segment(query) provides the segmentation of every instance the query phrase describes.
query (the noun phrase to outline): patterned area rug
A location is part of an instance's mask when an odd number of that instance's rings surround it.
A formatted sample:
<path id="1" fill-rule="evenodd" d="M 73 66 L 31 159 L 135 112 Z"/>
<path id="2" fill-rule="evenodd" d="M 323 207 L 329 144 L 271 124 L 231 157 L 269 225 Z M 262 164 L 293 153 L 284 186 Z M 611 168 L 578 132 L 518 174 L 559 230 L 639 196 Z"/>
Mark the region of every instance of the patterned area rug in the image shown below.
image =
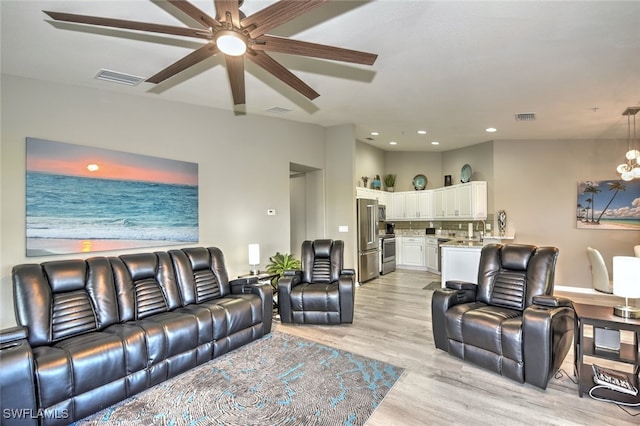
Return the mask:
<path id="1" fill-rule="evenodd" d="M 96 414 L 75 423 L 75 425 L 283 425 L 363 425 L 402 373 L 403 369 L 398 367 L 280 332 L 274 332 L 265 337 L 156 386 Z"/>

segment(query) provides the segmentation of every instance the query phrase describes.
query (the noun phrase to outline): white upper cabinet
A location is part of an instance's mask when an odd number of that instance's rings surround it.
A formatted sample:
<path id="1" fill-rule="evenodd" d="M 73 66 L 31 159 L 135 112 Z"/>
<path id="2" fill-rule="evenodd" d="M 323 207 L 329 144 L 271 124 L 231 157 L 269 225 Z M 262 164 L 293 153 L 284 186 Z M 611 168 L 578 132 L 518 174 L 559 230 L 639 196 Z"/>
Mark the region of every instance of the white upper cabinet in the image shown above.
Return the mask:
<path id="1" fill-rule="evenodd" d="M 393 207 L 392 214 L 388 219 L 397 220 L 412 220 L 416 219 L 427 220 L 433 219 L 432 191 L 424 191 L 414 191 L 393 193 L 392 198 L 392 203 Z"/>
<path id="2" fill-rule="evenodd" d="M 356 187 L 356 198 L 371 199 L 377 200 L 379 205 L 387 205 L 390 197 L 391 193 L 380 190 L 376 190 L 362 187 Z"/>
<path id="3" fill-rule="evenodd" d="M 484 220 L 487 216 L 487 186 L 486 182 L 480 181 L 476 181 L 448 187 L 444 190 L 442 201 L 443 205 L 439 207 L 444 210 L 444 219 L 461 219 Z"/>
<path id="4" fill-rule="evenodd" d="M 392 193 L 364 188 L 357 188 L 358 198 L 368 198 L 377 199 L 379 203 L 387 206 L 387 220 L 476 220 L 485 220 L 487 216 L 487 183 L 483 181 L 474 181 L 466 183 L 431 190 L 396 192 Z"/>

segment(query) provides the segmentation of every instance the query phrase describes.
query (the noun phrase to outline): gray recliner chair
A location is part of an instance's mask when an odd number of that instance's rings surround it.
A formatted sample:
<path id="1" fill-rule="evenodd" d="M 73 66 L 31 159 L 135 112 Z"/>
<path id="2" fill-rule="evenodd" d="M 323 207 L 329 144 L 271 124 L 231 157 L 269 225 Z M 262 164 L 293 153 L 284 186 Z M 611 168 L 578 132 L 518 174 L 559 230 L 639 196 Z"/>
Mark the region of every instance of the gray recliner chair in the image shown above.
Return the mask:
<path id="1" fill-rule="evenodd" d="M 344 242 L 340 240 L 321 239 L 313 241 L 304 241 L 302 245 L 302 271 L 285 271 L 284 276 L 278 280 L 278 299 L 281 323 L 318 324 L 337 324 L 353 322 L 354 306 L 355 270 L 351 269 L 343 269 L 343 262 Z"/>
<path id="2" fill-rule="evenodd" d="M 558 253 L 557 248 L 515 244 L 509 245 L 492 244 L 483 247 L 480 259 L 477 284 L 460 281 L 446 281 L 446 288 L 435 290 L 432 300 L 432 316 L 433 334 L 436 347 L 462 359 L 521 383 L 528 383 L 544 389 L 567 355 L 573 339 L 575 314 L 570 300 L 553 296 L 554 274 Z"/>

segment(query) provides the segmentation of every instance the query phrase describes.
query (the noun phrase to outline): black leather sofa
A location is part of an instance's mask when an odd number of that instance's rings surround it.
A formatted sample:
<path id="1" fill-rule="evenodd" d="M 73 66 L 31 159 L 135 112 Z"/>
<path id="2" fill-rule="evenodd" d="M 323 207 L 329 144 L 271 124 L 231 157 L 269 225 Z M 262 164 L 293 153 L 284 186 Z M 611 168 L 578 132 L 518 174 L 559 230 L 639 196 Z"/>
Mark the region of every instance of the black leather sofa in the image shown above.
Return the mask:
<path id="1" fill-rule="evenodd" d="M 481 253 L 477 284 L 460 281 L 446 281 L 446 288 L 435 290 L 432 299 L 432 323 L 435 346 L 457 357 L 521 383 L 526 383 L 545 389 L 565 358 L 571 346 L 574 330 L 574 311 L 570 299 L 553 296 L 555 266 L 559 252 L 557 248 L 515 244 L 507 245 L 492 244 L 484 246 Z"/>
<path id="2" fill-rule="evenodd" d="M 229 281 L 222 252 L 217 248 L 197 247 L 170 251 L 18 265 L 12 270 L 17 326 L 0 332 L 0 376 L 2 425 L 9 424 L 66 424 L 85 417 L 168 379 L 270 333 L 272 322 L 272 287 L 268 284 L 262 285 L 246 280 Z"/>

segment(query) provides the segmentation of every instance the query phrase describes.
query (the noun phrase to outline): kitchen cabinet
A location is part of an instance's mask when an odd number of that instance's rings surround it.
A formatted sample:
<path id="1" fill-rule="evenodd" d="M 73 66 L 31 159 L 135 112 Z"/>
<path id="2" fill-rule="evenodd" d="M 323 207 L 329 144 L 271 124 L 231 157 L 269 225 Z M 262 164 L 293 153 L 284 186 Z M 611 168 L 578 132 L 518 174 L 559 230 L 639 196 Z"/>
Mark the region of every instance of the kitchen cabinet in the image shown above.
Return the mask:
<path id="1" fill-rule="evenodd" d="M 434 191 L 410 191 L 408 192 L 399 192 L 392 195 L 392 202 L 393 206 L 391 219 L 396 220 L 415 220 L 413 219 L 428 220 L 433 219 L 432 192 Z"/>
<path id="2" fill-rule="evenodd" d="M 439 219 L 445 219 L 445 196 L 447 192 L 446 188 L 441 188 L 433 191 L 434 218 Z"/>
<path id="3" fill-rule="evenodd" d="M 438 248 L 438 241 L 437 237 L 426 237 L 425 251 L 426 253 L 426 265 L 427 271 L 434 273 L 439 273 L 438 266 L 438 255 L 439 257 Z"/>
<path id="4" fill-rule="evenodd" d="M 396 237 L 396 241 L 399 243 L 400 253 L 397 267 L 402 268 L 422 270 L 426 270 L 425 247 L 425 237 L 419 236 L 404 236 L 400 237 Z"/>
<path id="5" fill-rule="evenodd" d="M 378 200 L 379 204 L 387 205 L 387 220 L 485 220 L 487 216 L 487 183 L 482 181 L 476 181 L 430 190 L 395 192 L 393 193 L 357 187 L 357 198 L 369 198 Z"/>
<path id="6" fill-rule="evenodd" d="M 486 182 L 480 181 L 466 183 L 438 189 L 434 191 L 434 216 L 436 219 L 473 220 L 485 220 L 487 216 L 487 186 Z"/>
<path id="7" fill-rule="evenodd" d="M 356 187 L 356 198 L 372 199 L 377 200 L 379 205 L 383 205 L 387 206 L 389 198 L 393 194 L 385 191 L 361 187 Z"/>
<path id="8" fill-rule="evenodd" d="M 446 244 L 442 246 L 441 277 L 442 286 L 445 286 L 446 281 L 455 280 L 459 280 L 477 284 L 480 257 L 482 245 L 462 246 L 447 246 Z"/>

